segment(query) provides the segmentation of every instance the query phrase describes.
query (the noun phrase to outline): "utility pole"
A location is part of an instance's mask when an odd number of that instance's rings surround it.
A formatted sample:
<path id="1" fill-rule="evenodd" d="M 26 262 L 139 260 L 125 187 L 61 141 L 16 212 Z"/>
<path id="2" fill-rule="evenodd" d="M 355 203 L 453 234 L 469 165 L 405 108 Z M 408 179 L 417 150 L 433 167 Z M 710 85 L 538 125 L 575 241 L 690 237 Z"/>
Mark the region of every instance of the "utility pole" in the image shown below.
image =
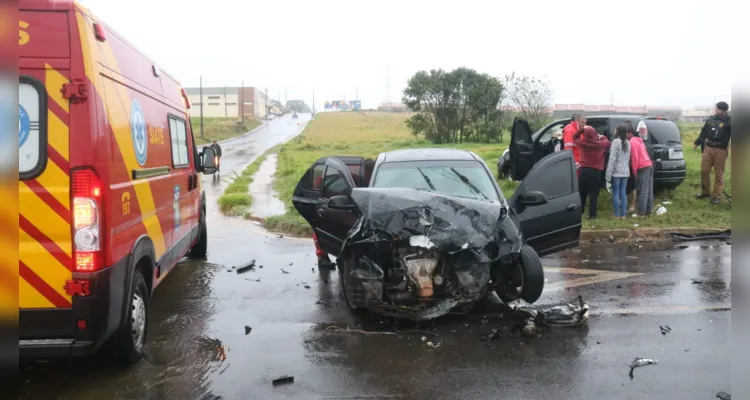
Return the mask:
<path id="1" fill-rule="evenodd" d="M 244 124 L 244 112 L 245 108 L 244 89 L 244 81 L 245 80 L 241 81 L 241 89 L 240 93 L 241 93 L 240 99 L 240 103 L 241 109 L 240 108 L 241 114 L 241 119 Z"/>
<path id="2" fill-rule="evenodd" d="M 200 136 L 203 140 L 204 138 L 204 131 L 203 110 L 203 104 L 202 81 L 202 74 L 200 77 L 199 89 L 200 103 Z"/>
<path id="3" fill-rule="evenodd" d="M 265 101 L 264 103 L 266 112 L 265 113 L 266 119 L 268 118 L 269 112 L 269 104 L 268 99 L 269 101 L 268 94 L 268 90 L 266 87 L 265 92 Z"/>
<path id="4" fill-rule="evenodd" d="M 313 87 L 312 94 L 312 108 L 313 114 L 315 111 L 315 91 Z"/>
<path id="5" fill-rule="evenodd" d="M 227 95 L 227 88 L 225 85 L 224 90 L 224 94 L 225 112 L 225 117 L 228 117 Z"/>

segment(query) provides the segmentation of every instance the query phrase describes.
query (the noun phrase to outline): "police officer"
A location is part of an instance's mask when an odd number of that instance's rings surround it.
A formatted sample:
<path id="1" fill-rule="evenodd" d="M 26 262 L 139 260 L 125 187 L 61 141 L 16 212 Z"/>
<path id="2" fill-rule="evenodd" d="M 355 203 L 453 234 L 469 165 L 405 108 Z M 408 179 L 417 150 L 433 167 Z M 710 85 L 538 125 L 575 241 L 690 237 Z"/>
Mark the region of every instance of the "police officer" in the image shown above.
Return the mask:
<path id="1" fill-rule="evenodd" d="M 723 192 L 724 181 L 723 177 L 727 158 L 729 153 L 729 148 L 731 137 L 731 118 L 728 114 L 729 105 L 725 101 L 721 101 L 716 104 L 715 111 L 715 115 L 708 119 L 703 127 L 699 136 L 694 143 L 694 150 L 705 145 L 701 161 L 701 193 L 696 196 L 698 198 L 711 198 L 711 204 L 718 204 L 720 201 L 720 197 Z M 715 175 L 715 183 L 713 188 L 713 192 L 710 192 L 710 172 L 713 167 Z"/>

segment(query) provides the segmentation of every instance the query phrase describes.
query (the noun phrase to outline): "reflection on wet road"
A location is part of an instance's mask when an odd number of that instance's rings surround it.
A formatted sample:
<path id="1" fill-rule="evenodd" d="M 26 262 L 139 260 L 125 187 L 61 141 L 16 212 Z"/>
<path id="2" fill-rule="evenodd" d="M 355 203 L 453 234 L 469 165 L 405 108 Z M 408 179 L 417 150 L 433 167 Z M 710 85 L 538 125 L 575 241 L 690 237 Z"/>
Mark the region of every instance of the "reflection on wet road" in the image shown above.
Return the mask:
<path id="1" fill-rule="evenodd" d="M 633 245 L 596 245 L 545 258 L 547 288 L 541 302 L 574 299 L 579 293 L 591 304 L 593 316 L 586 329 L 556 329 L 534 339 L 504 336 L 484 348 L 480 342 L 481 332 L 496 322 L 497 301 L 488 301 L 467 315 L 451 315 L 418 327 L 438 334 L 429 338 L 442 345 L 435 349 L 427 347 L 419 334 L 367 335 L 336 332 L 325 328 L 331 324 L 370 331 L 387 330 L 392 326 L 379 318 L 353 319 L 340 299 L 337 271 L 318 271 L 312 245 L 310 240 L 281 237 L 265 232 L 251 222 L 223 217 L 212 211 L 209 217 L 209 262 L 183 261 L 156 291 L 151 305 L 149 357 L 129 370 L 112 367 L 96 359 L 65 360 L 22 365 L 21 399 L 321 399 L 325 398 L 414 399 L 594 399 L 652 398 L 709 399 L 719 390 L 729 391 L 729 343 L 730 311 L 715 311 L 729 308 L 731 247 L 721 242 L 689 243 L 687 248 L 650 249 Z M 224 174 L 230 164 L 240 169 L 265 149 L 294 135 L 269 125 L 266 138 L 243 138 L 240 148 L 225 146 Z M 637 369 L 633 381 L 628 376 L 628 364 L 636 357 L 656 358 L 660 364 Z M 294 375 L 295 383 L 273 388 L 271 380 L 283 375 Z M 257 266 L 253 271 L 238 275 L 233 268 L 255 259 Z M 662 336 L 659 325 L 669 325 L 673 331 Z M 215 202 L 215 192 L 206 190 Z M 253 328 L 246 336 L 245 325 Z"/>

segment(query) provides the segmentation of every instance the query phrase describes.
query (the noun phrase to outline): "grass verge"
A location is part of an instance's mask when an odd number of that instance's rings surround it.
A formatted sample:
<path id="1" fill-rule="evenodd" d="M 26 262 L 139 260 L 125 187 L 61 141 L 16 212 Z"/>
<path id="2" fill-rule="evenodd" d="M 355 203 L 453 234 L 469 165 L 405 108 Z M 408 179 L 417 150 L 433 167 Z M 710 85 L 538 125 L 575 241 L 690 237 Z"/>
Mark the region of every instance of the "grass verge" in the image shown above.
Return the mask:
<path id="1" fill-rule="evenodd" d="M 232 181 L 218 199 L 219 208 L 222 213 L 229 216 L 237 216 L 244 215 L 246 211 L 252 204 L 253 199 L 249 191 L 249 185 L 252 181 L 253 177 L 268 154 L 271 154 L 270 151 L 263 154 L 245 168 L 239 175 L 235 174 Z"/>
<path id="2" fill-rule="evenodd" d="M 280 232 L 305 235 L 312 234 L 309 225 L 296 211 L 291 203 L 293 191 L 299 179 L 315 160 L 323 156 L 340 155 L 362 156 L 375 159 L 379 153 L 403 148 L 452 147 L 470 150 L 481 156 L 493 172 L 496 168 L 497 159 L 508 145 L 508 134 L 504 143 L 481 143 L 438 145 L 413 137 L 404 123 L 408 115 L 395 113 L 361 112 L 342 113 L 319 113 L 314 121 L 310 121 L 302 134 L 281 147 L 278 151 L 278 164 L 274 185 L 280 197 L 287 205 L 287 214 L 268 218 L 264 222 L 267 229 Z M 706 201 L 694 199 L 694 195 L 700 190 L 700 152 L 692 151 L 692 143 L 697 136 L 700 124 L 681 125 L 685 157 L 688 169 L 686 180 L 678 189 L 657 191 L 655 198 L 656 205 L 668 201 L 666 214 L 643 220 L 614 220 L 611 195 L 603 189 L 599 201 L 599 218 L 593 222 L 584 217 L 584 229 L 606 230 L 622 228 L 633 229 L 635 224 L 644 227 L 665 228 L 670 227 L 727 228 L 731 226 L 730 206 L 725 203 L 713 207 Z M 510 197 L 519 183 L 500 179 L 500 185 L 506 197 Z M 725 175 L 725 185 L 727 192 L 731 193 L 731 160 L 728 160 Z"/>
<path id="3" fill-rule="evenodd" d="M 260 125 L 262 121 L 254 120 L 246 120 L 244 126 L 237 126 L 238 118 L 203 118 L 203 128 L 204 136 L 200 137 L 200 117 L 191 117 L 192 128 L 194 131 L 195 141 L 198 146 L 210 143 L 214 140 L 220 141 L 236 137 L 248 132 Z"/>

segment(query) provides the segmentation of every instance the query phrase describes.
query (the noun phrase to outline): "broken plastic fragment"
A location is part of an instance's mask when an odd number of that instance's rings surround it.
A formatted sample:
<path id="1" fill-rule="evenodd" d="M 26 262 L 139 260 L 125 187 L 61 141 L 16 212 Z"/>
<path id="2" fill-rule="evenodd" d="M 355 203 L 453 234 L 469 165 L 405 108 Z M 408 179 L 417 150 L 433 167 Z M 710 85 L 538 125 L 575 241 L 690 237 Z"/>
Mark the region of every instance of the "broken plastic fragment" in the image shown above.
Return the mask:
<path id="1" fill-rule="evenodd" d="M 729 393 L 722 391 L 721 391 L 716 394 L 716 398 L 718 398 L 721 400 L 731 400 L 731 396 Z"/>
<path id="2" fill-rule="evenodd" d="M 236 271 L 237 274 L 241 274 L 249 271 L 255 268 L 255 264 L 256 262 L 257 261 L 253 260 L 247 264 L 246 265 L 239 268 Z"/>
<path id="3" fill-rule="evenodd" d="M 630 366 L 630 371 L 629 376 L 632 380 L 634 377 L 633 372 L 635 368 L 648 365 L 653 365 L 658 364 L 658 361 L 654 359 L 635 358 L 631 363 Z"/>
<path id="4" fill-rule="evenodd" d="M 436 344 L 430 341 L 428 341 L 427 343 L 426 341 L 426 345 L 432 348 L 438 348 L 442 345 L 440 343 Z"/>
<path id="5" fill-rule="evenodd" d="M 589 318 L 589 305 L 583 302 L 582 297 L 578 295 L 579 305 L 576 306 L 568 303 L 548 305 L 532 305 L 521 299 L 516 300 L 507 304 L 519 316 L 547 326 L 576 327 L 586 324 Z M 525 330 L 531 333 L 531 329 L 524 326 L 521 333 L 526 333 Z M 532 335 L 537 334 L 534 331 Z"/>
<path id="6" fill-rule="evenodd" d="M 272 383 L 274 387 L 277 386 L 285 384 L 289 384 L 294 383 L 294 377 L 292 376 L 283 376 L 273 380 Z"/>

